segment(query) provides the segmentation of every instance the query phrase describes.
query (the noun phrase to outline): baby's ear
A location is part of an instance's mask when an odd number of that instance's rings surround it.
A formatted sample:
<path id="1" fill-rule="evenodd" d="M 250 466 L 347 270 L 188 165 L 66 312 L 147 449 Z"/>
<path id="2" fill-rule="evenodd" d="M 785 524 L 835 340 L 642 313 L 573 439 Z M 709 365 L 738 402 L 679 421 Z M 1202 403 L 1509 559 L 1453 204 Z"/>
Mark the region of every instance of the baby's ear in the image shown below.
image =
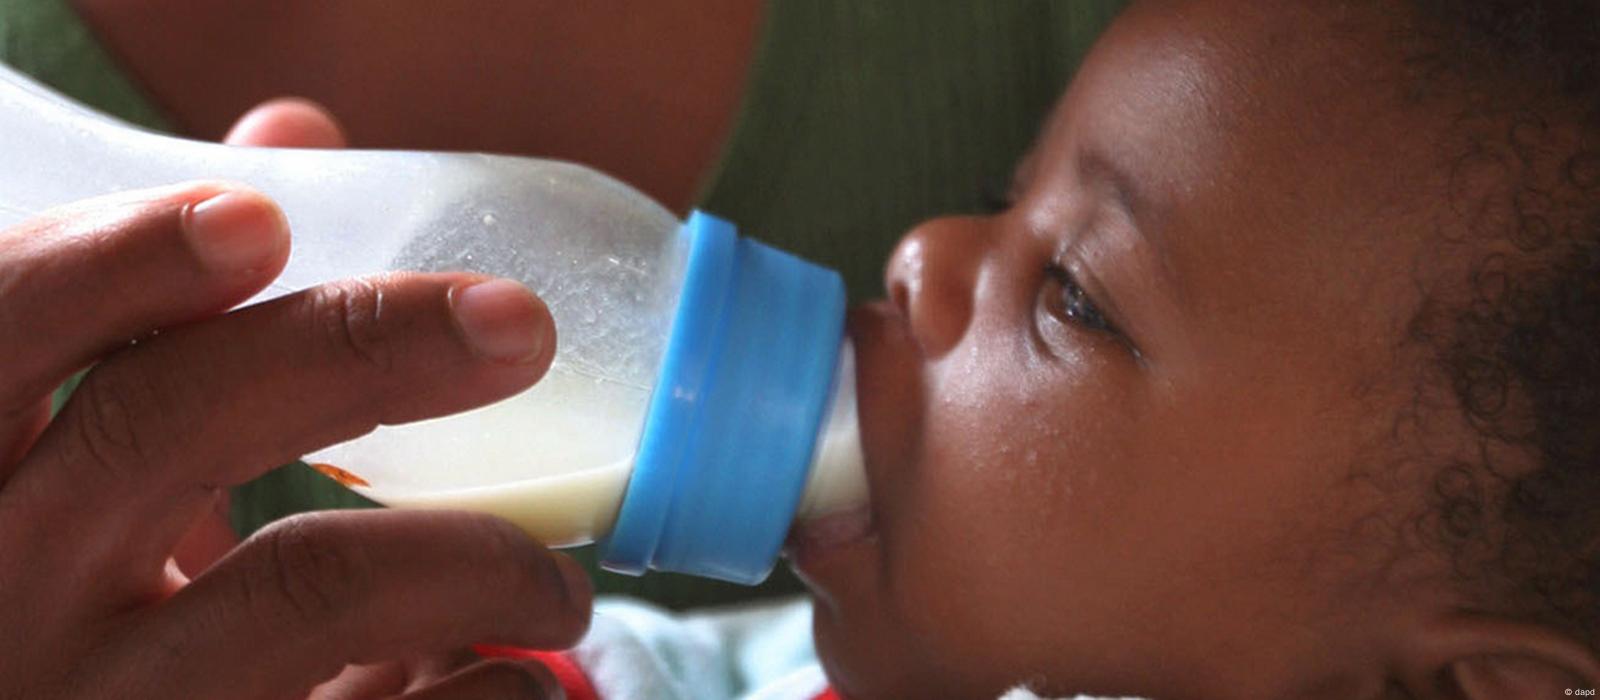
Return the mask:
<path id="1" fill-rule="evenodd" d="M 1409 630 L 1410 634 L 1397 659 L 1396 680 L 1416 698 L 1431 700 L 1525 700 L 1592 696 L 1600 682 L 1600 661 L 1594 650 L 1570 636 L 1541 625 L 1487 616 L 1458 613 L 1424 622 Z"/>

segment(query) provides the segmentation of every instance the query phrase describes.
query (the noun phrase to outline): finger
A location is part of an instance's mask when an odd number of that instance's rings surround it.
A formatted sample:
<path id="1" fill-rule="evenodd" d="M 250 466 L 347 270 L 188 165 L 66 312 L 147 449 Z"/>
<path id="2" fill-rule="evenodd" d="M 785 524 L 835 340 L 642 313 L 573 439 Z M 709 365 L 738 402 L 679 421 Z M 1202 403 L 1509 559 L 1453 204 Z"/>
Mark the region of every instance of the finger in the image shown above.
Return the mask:
<path id="1" fill-rule="evenodd" d="M 405 700 L 430 700 L 505 699 L 565 700 L 566 694 L 554 675 L 547 668 L 535 661 L 518 662 L 507 660 L 493 660 L 479 663 L 429 686 L 400 696 Z"/>
<path id="2" fill-rule="evenodd" d="M 9 443 L 0 445 L 0 454 L 17 453 L 17 443 L 31 435 L 17 427 L 68 376 L 109 350 L 159 329 L 222 311 L 243 300 L 268 283 L 286 261 L 289 245 L 286 225 L 279 209 L 260 193 L 219 183 L 199 183 L 91 200 L 59 209 L 0 232 L 0 329 L 23 342 L 0 342 L 0 415 Z"/>
<path id="3" fill-rule="evenodd" d="M 336 678 L 316 687 L 307 700 L 338 700 L 393 697 L 411 690 L 429 686 L 474 664 L 481 662 L 482 658 L 467 649 L 461 649 L 451 652 L 425 655 L 414 659 L 346 666 Z"/>
<path id="4" fill-rule="evenodd" d="M 313 101 L 291 97 L 272 100 L 255 107 L 238 120 L 224 138 L 224 142 L 235 145 L 334 149 L 347 147 L 347 139 L 341 127 L 328 111 Z"/>
<path id="5" fill-rule="evenodd" d="M 408 678 L 405 690 L 413 690 L 432 684 L 465 668 L 482 661 L 483 657 L 477 654 L 470 648 L 463 647 L 436 654 L 431 654 L 409 660 L 406 665 Z"/>
<path id="6" fill-rule="evenodd" d="M 520 284 L 463 274 L 403 274 L 320 287 L 168 332 L 110 356 L 91 371 L 12 478 L 19 488 L 0 491 L 0 506 L 21 492 L 0 527 L 0 545 L 36 556 L 41 567 L 100 572 L 111 606 L 127 604 L 126 596 L 147 597 L 160 580 L 160 565 L 218 488 L 240 483 L 306 453 L 368 433 L 380 424 L 402 423 L 459 411 L 508 396 L 535 382 L 549 364 L 555 348 L 553 323 L 543 304 Z"/>
<path id="7" fill-rule="evenodd" d="M 221 490 L 210 508 L 201 514 L 198 521 L 190 527 L 175 546 L 172 555 L 179 569 L 190 578 L 197 576 L 239 543 L 240 539 L 230 523 L 229 516 L 230 494 L 225 490 Z"/>
<path id="8" fill-rule="evenodd" d="M 292 517 L 263 530 L 144 618 L 127 636 L 142 646 L 173 650 L 156 661 L 128 650 L 128 665 L 115 670 L 151 678 L 170 678 L 174 686 L 160 696 L 219 697 L 229 688 L 252 688 L 268 695 L 311 686 L 334 675 L 347 664 L 362 664 L 461 647 L 477 641 L 543 648 L 568 647 L 584 634 L 591 614 L 592 590 L 580 566 L 568 557 L 546 550 L 506 521 L 483 515 L 457 512 L 372 510 L 316 513 Z"/>
<path id="9" fill-rule="evenodd" d="M 48 399 L 40 399 L 29 405 L 24 404 L 8 415 L 0 414 L 0 486 L 2 486 L 10 472 L 8 466 L 17 463 L 29 449 L 48 423 L 50 411 L 50 403 Z"/>
<path id="10" fill-rule="evenodd" d="M 334 679 L 317 686 L 308 695 L 306 700 L 365 700 L 373 698 L 388 698 L 398 695 L 404 691 L 407 685 L 407 673 L 402 662 L 392 661 L 373 664 L 346 666 Z"/>

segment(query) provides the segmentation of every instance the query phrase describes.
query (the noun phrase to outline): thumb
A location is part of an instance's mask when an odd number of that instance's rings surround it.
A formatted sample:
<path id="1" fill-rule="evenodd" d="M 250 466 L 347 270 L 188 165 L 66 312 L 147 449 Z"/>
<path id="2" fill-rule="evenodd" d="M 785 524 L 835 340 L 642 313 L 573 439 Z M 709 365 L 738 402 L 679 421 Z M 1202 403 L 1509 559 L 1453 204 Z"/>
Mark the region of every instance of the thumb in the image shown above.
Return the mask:
<path id="1" fill-rule="evenodd" d="M 224 142 L 230 145 L 336 149 L 347 147 L 348 143 L 342 128 L 326 109 L 314 102 L 303 98 L 279 98 L 265 102 L 250 110 L 237 121 L 224 138 Z"/>

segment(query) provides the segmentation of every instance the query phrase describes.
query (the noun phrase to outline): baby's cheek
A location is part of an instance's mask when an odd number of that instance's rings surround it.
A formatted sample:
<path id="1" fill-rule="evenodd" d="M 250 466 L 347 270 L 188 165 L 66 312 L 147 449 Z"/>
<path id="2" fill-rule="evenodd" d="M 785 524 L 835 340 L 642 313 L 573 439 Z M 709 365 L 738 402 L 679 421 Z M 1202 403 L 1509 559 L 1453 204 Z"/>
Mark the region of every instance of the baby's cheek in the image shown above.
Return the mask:
<path id="1" fill-rule="evenodd" d="M 982 656 L 1028 621 L 1028 608 L 1059 603 L 1059 598 L 1033 590 L 1041 572 L 1060 569 L 1050 560 L 1067 548 L 1062 529 L 1070 524 L 1067 514 L 1073 503 L 1074 474 L 1062 464 L 1065 455 L 1057 426 L 1034 418 L 1005 421 L 1003 412 L 979 411 L 942 425 L 929 424 L 915 473 L 899 484 L 908 511 L 885 532 L 892 599 L 918 639 L 941 657 Z"/>
<path id="2" fill-rule="evenodd" d="M 1138 365 L 1109 348 L 1087 347 L 1090 337 L 1073 337 L 1086 345 L 1069 354 L 1040 356 L 1026 332 L 970 338 L 924 374 L 929 399 L 909 467 L 891 477 L 890 514 L 879 525 L 885 549 L 884 599 L 911 652 L 929 667 L 983 668 L 980 674 L 1025 673 L 1028 654 L 1015 647 L 1017 638 L 1037 641 L 1040 652 L 1077 628 L 1085 605 L 1119 603 L 1121 550 L 1130 548 L 1116 507 L 1130 502 L 1132 462 L 1145 460 L 1134 448 L 1145 439 L 1133 399 L 1147 394 L 1134 388 Z"/>

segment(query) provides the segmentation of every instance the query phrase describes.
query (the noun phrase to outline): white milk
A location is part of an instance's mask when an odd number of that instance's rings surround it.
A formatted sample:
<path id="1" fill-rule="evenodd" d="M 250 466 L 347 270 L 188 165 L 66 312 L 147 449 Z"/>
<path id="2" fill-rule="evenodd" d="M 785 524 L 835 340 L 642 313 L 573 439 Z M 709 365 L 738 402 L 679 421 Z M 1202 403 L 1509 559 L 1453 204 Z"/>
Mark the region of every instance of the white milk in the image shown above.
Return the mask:
<path id="1" fill-rule="evenodd" d="M 860 438 L 853 346 L 847 341 L 841 349 L 836 374 L 834 392 L 817 441 L 808 478 L 796 516 L 797 520 L 807 520 L 865 504 L 868 500 L 868 487 Z"/>
<path id="2" fill-rule="evenodd" d="M 607 532 L 615 519 L 626 486 L 648 396 L 644 389 L 589 378 L 555 367 L 533 389 L 496 404 L 456 415 L 393 428 L 381 428 L 369 436 L 308 456 L 308 461 L 329 463 L 370 483 L 354 490 L 383 504 L 397 507 L 472 510 L 509 518 L 547 546 L 584 544 Z"/>
<path id="3" fill-rule="evenodd" d="M 353 489 L 385 505 L 408 508 L 469 510 L 505 517 L 548 546 L 581 545 L 605 535 L 614 523 L 626 488 L 649 394 L 645 389 L 585 377 L 555 366 L 534 388 L 500 403 L 458 415 L 379 430 L 364 438 L 319 452 L 307 460 L 329 463 L 370 483 Z M 864 503 L 867 490 L 857 422 L 853 352 L 841 353 L 840 380 L 818 442 L 797 518 L 809 519 Z"/>
<path id="4" fill-rule="evenodd" d="M 383 495 L 381 489 L 358 489 L 374 499 L 394 507 L 435 509 L 467 510 L 499 516 L 516 524 L 542 543 L 555 547 L 588 544 L 609 531 L 615 520 L 631 471 L 631 461 L 624 461 L 591 469 L 533 478 L 505 484 L 444 492 Z"/>

